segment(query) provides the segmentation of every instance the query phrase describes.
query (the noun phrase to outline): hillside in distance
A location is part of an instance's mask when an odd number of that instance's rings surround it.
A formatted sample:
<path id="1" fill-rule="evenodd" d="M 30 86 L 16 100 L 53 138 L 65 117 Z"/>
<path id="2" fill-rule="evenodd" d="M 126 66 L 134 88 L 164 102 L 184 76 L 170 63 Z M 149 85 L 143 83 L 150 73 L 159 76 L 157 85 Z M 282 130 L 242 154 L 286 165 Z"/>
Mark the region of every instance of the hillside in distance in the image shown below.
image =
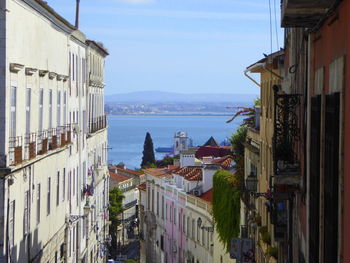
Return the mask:
<path id="1" fill-rule="evenodd" d="M 198 93 L 188 94 L 171 92 L 151 91 L 141 91 L 139 92 L 121 93 L 117 94 L 107 95 L 105 99 L 107 103 L 119 103 L 123 102 L 146 103 L 158 103 L 171 102 L 194 103 L 203 102 L 210 103 L 219 103 L 223 102 L 236 103 L 253 103 L 254 99 L 258 98 L 258 95 L 254 94 L 229 94 L 231 93 L 223 94 L 214 93 L 208 94 L 203 93 L 197 94 Z"/>

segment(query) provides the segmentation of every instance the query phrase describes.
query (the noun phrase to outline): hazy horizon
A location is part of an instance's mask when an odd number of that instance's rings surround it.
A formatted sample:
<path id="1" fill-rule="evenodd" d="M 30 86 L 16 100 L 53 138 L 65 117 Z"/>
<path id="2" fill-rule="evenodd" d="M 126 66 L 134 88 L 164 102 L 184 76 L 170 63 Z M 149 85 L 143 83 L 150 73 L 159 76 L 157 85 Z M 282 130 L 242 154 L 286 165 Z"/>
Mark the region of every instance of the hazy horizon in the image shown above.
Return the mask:
<path id="1" fill-rule="evenodd" d="M 263 57 L 263 53 L 269 53 L 276 50 L 283 46 L 283 31 L 279 26 L 280 22 L 279 1 L 275 0 L 268 2 L 257 0 L 242 1 L 238 0 L 180 0 L 176 1 L 154 0 L 85 0 L 80 2 L 80 30 L 86 34 L 87 38 L 103 42 L 110 54 L 106 62 L 106 96 L 115 93 L 154 90 L 188 93 L 237 93 L 258 94 L 259 88 L 242 74 L 246 67 L 259 60 Z M 69 0 L 48 0 L 49 4 L 60 14 L 74 24 L 75 6 L 75 1 Z M 271 47 L 270 30 L 270 17 L 269 8 L 271 8 L 272 42 Z"/>

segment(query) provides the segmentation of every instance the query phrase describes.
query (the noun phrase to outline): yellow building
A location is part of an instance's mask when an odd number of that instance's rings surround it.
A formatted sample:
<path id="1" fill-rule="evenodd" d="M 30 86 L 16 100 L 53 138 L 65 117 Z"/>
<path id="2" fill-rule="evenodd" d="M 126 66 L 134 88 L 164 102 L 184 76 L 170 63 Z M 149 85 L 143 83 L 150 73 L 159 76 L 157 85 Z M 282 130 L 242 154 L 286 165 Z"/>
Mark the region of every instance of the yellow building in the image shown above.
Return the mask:
<path id="1" fill-rule="evenodd" d="M 254 240 L 255 244 L 255 255 L 257 263 L 273 262 L 277 261 L 271 254 L 277 257 L 276 252 L 277 252 L 278 244 L 275 239 L 274 231 L 269 210 L 269 195 L 271 191 L 272 178 L 274 174 L 273 149 L 274 123 L 274 93 L 273 86 L 281 83 L 283 71 L 283 50 L 270 55 L 250 66 L 245 70 L 245 75 L 260 87 L 260 93 L 261 105 L 259 109 L 260 113 L 260 127 L 248 128 L 247 137 L 247 141 L 245 147 L 245 179 L 249 176 L 254 177 L 257 182 L 256 188 L 254 192 L 246 191 L 243 195 L 243 207 L 241 210 L 242 225 L 247 226 L 248 233 L 244 234 Z M 260 78 L 257 82 L 251 73 L 258 73 Z"/>

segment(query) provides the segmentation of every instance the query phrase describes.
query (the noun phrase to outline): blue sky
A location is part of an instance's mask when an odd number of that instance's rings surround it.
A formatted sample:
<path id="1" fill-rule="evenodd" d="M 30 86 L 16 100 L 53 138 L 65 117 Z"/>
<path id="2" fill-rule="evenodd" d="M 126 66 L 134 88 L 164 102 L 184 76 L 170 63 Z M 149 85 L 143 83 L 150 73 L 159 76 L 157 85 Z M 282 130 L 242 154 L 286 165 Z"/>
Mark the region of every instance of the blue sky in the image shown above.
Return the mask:
<path id="1" fill-rule="evenodd" d="M 245 68 L 263 57 L 262 53 L 270 53 L 271 48 L 270 39 L 269 0 L 81 0 L 80 28 L 89 38 L 103 42 L 111 54 L 108 58 L 106 64 L 106 94 L 121 93 L 149 90 L 155 90 L 188 93 L 249 93 L 258 94 L 258 88 L 242 74 Z M 283 32 L 280 28 L 280 17 L 279 0 L 270 0 L 272 10 L 273 40 L 273 52 L 283 45 Z M 47 0 L 53 8 L 74 24 L 75 0 Z M 276 35 L 274 4 L 276 5 L 277 25 Z"/>

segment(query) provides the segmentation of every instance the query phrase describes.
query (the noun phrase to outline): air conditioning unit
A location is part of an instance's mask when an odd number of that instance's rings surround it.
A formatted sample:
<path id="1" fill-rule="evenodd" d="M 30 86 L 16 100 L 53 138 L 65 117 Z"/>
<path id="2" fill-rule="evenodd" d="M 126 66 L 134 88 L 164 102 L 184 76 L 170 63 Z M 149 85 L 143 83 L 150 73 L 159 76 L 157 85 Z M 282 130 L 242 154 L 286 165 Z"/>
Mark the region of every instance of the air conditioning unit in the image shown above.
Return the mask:
<path id="1" fill-rule="evenodd" d="M 198 187 L 192 190 L 192 194 L 196 196 L 201 196 L 203 193 L 203 191 L 201 187 Z"/>

